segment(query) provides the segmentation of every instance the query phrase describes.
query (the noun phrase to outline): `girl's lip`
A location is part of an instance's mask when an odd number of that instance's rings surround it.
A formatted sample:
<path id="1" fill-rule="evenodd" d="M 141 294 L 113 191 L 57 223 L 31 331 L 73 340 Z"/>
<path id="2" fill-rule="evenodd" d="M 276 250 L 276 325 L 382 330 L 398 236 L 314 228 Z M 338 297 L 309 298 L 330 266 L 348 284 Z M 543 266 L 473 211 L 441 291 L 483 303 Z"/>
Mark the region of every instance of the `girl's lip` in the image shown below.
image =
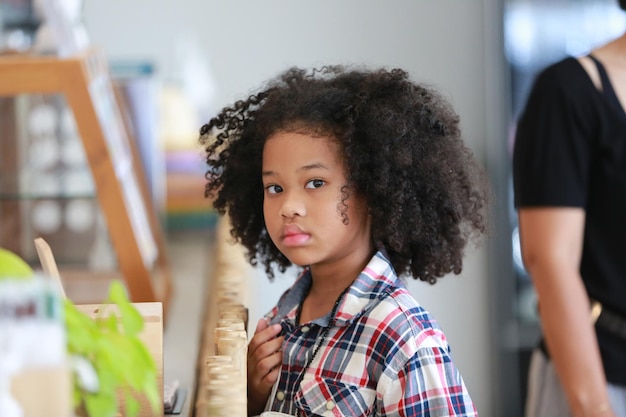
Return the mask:
<path id="1" fill-rule="evenodd" d="M 283 227 L 282 236 L 281 236 L 283 239 L 293 235 L 306 234 L 302 228 L 300 226 L 291 224 L 292 225 L 287 225 Z"/>
<path id="2" fill-rule="evenodd" d="M 308 242 L 310 238 L 310 235 L 306 233 L 294 233 L 292 234 L 287 234 L 283 236 L 282 240 L 284 245 L 290 247 L 302 246 Z"/>
<path id="3" fill-rule="evenodd" d="M 305 232 L 302 228 L 296 225 L 287 225 L 283 228 L 283 232 L 281 238 L 284 245 L 293 247 L 298 246 L 304 245 L 310 238 L 310 234 Z"/>

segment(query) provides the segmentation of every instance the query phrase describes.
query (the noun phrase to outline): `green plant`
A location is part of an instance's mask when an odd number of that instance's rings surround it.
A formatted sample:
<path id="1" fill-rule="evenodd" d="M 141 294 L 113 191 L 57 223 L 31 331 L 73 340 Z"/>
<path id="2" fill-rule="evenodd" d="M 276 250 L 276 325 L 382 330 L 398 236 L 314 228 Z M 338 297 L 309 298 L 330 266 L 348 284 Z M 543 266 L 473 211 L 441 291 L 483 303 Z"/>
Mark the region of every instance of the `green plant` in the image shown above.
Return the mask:
<path id="1" fill-rule="evenodd" d="M 81 311 L 68 299 L 64 299 L 64 317 L 67 335 L 68 353 L 71 357 L 74 370 L 74 405 L 87 417 L 114 417 L 120 408 L 119 400 L 121 395 L 125 400 L 125 417 L 135 417 L 139 411 L 138 396 L 144 394 L 153 410 L 160 410 L 160 399 L 157 381 L 157 370 L 153 359 L 139 336 L 144 324 L 143 318 L 127 297 L 125 289 L 119 281 L 113 281 L 110 287 L 108 295 L 100 311 L 99 316 L 93 319 Z M 33 279 L 35 275 L 29 265 L 13 252 L 0 248 L 0 279 Z"/>
<path id="2" fill-rule="evenodd" d="M 88 417 L 113 417 L 119 409 L 119 397 L 123 396 L 126 404 L 124 416 L 135 417 L 139 410 L 138 395 L 144 393 L 153 409 L 158 410 L 160 398 L 157 385 L 157 371 L 152 357 L 138 336 L 143 327 L 143 318 L 127 298 L 125 290 L 120 282 L 114 281 L 110 287 L 109 294 L 104 303 L 114 305 L 118 312 L 106 314 L 100 308 L 100 316 L 93 319 L 83 313 L 69 300 L 65 301 L 64 308 L 68 339 L 68 352 L 76 358 L 87 359 L 76 363 L 89 363 L 97 376 L 97 387 L 93 383 L 88 370 L 77 370 L 74 388 L 74 400 L 75 406 L 82 408 Z"/>
<path id="3" fill-rule="evenodd" d="M 29 265 L 16 254 L 6 249 L 0 248 L 0 279 L 8 277 L 16 279 L 27 279 L 33 276 L 33 272 Z"/>

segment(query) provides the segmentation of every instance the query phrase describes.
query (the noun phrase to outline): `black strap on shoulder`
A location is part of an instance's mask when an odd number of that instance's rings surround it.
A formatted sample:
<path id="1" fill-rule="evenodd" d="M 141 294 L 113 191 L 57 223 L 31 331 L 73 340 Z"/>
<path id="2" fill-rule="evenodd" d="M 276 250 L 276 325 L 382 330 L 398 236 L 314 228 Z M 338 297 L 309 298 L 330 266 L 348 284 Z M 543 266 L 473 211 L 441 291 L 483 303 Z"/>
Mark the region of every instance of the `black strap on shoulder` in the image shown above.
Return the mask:
<path id="1" fill-rule="evenodd" d="M 607 89 L 612 89 L 611 84 L 609 80 L 608 75 L 604 66 L 594 55 L 590 54 L 587 56 L 594 62 L 596 66 L 601 79 L 603 91 L 607 91 Z"/>
<path id="2" fill-rule="evenodd" d="M 619 108 L 621 108 L 620 102 L 617 96 L 609 79 L 608 75 L 604 66 L 594 55 L 588 53 L 588 57 L 594 62 L 596 66 L 601 79 L 602 87 L 602 92 L 605 97 L 611 102 Z"/>

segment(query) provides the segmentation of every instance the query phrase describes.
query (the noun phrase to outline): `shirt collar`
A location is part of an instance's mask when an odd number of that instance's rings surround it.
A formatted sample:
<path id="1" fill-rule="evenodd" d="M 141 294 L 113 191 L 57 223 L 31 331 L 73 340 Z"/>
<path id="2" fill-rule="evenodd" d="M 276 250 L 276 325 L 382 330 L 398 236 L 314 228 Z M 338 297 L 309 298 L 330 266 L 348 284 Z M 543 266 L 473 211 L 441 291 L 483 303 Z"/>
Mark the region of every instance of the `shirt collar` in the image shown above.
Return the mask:
<path id="1" fill-rule="evenodd" d="M 370 310 L 378 301 L 389 293 L 394 288 L 400 287 L 404 288 L 404 284 L 401 282 L 386 255 L 379 250 L 371 259 L 367 265 L 352 284 L 340 303 L 335 320 L 336 325 L 341 327 L 349 324 L 356 318 Z"/>
<path id="2" fill-rule="evenodd" d="M 395 272 L 389 261 L 383 252 L 379 251 L 370 259 L 367 265 L 351 285 L 349 289 L 340 302 L 336 314 L 335 325 L 342 327 L 347 325 L 356 318 L 369 310 L 381 298 L 388 293 L 390 288 L 399 287 L 404 288 L 404 285 Z M 303 297 L 310 286 L 312 277 L 309 269 L 306 268 L 280 302 L 277 316 L 288 318 L 292 322 L 295 318 L 295 312 Z M 331 318 L 329 314 L 312 322 L 325 327 L 329 325 Z"/>

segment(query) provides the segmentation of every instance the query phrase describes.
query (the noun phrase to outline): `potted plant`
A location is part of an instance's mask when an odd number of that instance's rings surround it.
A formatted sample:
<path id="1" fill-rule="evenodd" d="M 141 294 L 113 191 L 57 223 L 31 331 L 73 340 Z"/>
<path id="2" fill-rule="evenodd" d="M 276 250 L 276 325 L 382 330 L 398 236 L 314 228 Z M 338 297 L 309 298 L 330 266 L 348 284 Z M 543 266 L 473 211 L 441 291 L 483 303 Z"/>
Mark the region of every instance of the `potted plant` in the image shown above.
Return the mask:
<path id="1" fill-rule="evenodd" d="M 144 394 L 154 411 L 160 409 L 160 399 L 157 381 L 157 369 L 153 359 L 139 335 L 144 325 L 142 316 L 128 299 L 125 289 L 119 281 L 114 281 L 110 286 L 108 295 L 103 304 L 108 306 L 100 310 L 99 316 L 92 318 L 79 310 L 69 298 L 63 301 L 64 318 L 67 337 L 67 351 L 72 367 L 74 379 L 74 403 L 77 413 L 85 417 L 113 417 L 122 410 L 125 417 L 135 417 L 140 410 L 139 397 Z M 0 279 L 7 277 L 22 279 L 28 279 L 36 275 L 23 260 L 13 253 L 0 248 Z"/>

